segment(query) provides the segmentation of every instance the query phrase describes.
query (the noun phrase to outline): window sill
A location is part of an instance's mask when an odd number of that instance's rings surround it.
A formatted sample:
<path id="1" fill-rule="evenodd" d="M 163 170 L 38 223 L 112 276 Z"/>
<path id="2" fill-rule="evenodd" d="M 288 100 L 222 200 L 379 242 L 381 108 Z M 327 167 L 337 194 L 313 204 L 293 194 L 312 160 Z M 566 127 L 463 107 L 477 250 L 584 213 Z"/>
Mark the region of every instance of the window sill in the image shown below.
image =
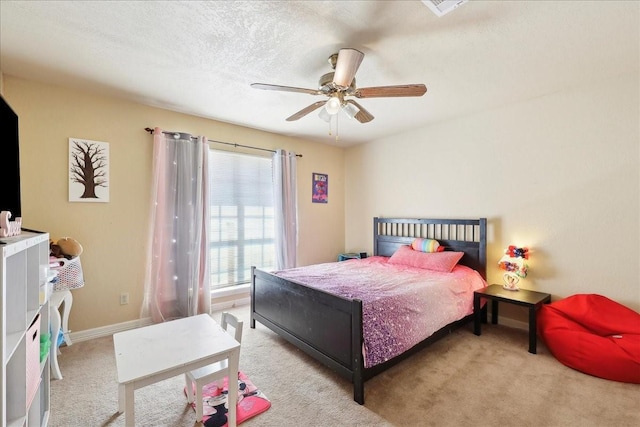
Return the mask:
<path id="1" fill-rule="evenodd" d="M 221 311 L 238 306 L 250 304 L 250 284 L 242 284 L 211 291 L 211 312 Z"/>
<path id="2" fill-rule="evenodd" d="M 220 298 L 223 298 L 231 296 L 235 296 L 244 295 L 248 294 L 250 288 L 250 284 L 248 283 L 246 284 L 238 285 L 217 289 L 211 291 L 211 296 L 212 300 Z"/>

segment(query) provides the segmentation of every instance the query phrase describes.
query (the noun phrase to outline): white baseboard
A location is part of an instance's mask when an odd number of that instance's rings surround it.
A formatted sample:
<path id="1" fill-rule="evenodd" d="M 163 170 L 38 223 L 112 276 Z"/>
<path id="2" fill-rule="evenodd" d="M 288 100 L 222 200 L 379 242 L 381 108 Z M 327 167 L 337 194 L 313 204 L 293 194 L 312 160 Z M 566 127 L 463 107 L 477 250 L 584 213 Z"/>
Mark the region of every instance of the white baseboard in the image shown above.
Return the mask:
<path id="1" fill-rule="evenodd" d="M 101 327 L 75 332 L 71 332 L 70 335 L 71 342 L 80 342 L 112 335 L 115 333 L 127 330 L 138 328 L 144 326 L 152 325 L 151 317 L 146 317 L 148 318 L 139 319 Z"/>
<path id="2" fill-rule="evenodd" d="M 503 317 L 499 315 L 498 318 L 498 324 L 501 325 L 507 326 L 513 328 L 520 329 L 528 331 L 529 327 L 528 323 L 512 319 L 512 318 Z M 488 316 L 488 321 L 490 322 L 491 317 L 491 313 L 489 311 Z"/>
<path id="3" fill-rule="evenodd" d="M 70 333 L 71 342 L 80 342 L 88 340 L 112 335 L 115 333 L 150 325 L 153 323 L 150 317 L 139 319 L 101 327 Z M 250 297 L 232 300 L 225 302 L 213 304 L 211 306 L 211 312 L 222 311 L 226 309 L 240 306 L 250 304 Z"/>

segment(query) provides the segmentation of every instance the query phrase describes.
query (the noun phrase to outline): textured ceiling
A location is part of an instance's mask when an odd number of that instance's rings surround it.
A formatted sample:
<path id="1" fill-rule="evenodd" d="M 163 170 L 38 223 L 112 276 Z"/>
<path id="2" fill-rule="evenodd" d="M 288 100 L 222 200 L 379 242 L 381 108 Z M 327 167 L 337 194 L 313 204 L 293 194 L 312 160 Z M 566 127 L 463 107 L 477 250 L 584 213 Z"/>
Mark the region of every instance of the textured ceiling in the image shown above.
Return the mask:
<path id="1" fill-rule="evenodd" d="M 322 97 L 305 94 L 256 90 L 249 83 L 257 82 L 316 89 L 319 76 L 331 71 L 327 58 L 343 46 L 359 49 L 366 55 L 356 75 L 358 87 L 424 83 L 429 91 L 421 98 L 371 98 L 358 100 L 376 119 L 364 125 L 339 114 L 339 145 L 362 143 L 457 117 L 525 101 L 577 85 L 592 84 L 639 70 L 640 8 L 638 1 L 492 1 L 472 0 L 439 19 L 420 0 L 406 1 L 70 1 L 45 2 L 0 0 L 0 68 L 4 74 L 121 97 L 141 103 L 267 131 L 335 145 L 335 139 L 328 135 L 329 126 L 314 112 L 293 123 L 284 119 Z"/>

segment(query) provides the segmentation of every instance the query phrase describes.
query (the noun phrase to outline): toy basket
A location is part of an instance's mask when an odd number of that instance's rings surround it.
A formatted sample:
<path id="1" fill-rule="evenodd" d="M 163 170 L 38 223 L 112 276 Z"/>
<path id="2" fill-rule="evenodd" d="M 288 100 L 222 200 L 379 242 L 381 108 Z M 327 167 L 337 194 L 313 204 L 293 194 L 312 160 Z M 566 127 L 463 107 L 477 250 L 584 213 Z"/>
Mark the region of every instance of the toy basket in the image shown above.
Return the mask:
<path id="1" fill-rule="evenodd" d="M 80 260 L 80 256 L 72 259 L 60 258 L 56 259 L 56 263 L 60 265 L 57 267 L 51 267 L 59 273 L 53 289 L 55 291 L 61 291 L 79 288 L 84 286 L 84 281 L 82 268 Z"/>

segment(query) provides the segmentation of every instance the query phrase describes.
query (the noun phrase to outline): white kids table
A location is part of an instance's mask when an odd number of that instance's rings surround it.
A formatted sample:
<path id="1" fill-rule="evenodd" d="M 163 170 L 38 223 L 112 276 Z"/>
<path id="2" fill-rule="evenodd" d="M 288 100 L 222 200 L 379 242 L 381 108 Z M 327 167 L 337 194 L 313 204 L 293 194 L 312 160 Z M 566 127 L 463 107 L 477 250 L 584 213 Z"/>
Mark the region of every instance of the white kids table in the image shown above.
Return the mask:
<path id="1" fill-rule="evenodd" d="M 236 427 L 236 408 L 238 392 L 237 380 L 240 348 L 240 344 L 206 313 L 189 317 L 117 333 L 113 335 L 119 387 L 119 413 L 125 412 L 125 426 L 133 427 L 135 419 L 134 410 L 134 390 L 225 359 L 228 359 L 228 427 Z"/>

